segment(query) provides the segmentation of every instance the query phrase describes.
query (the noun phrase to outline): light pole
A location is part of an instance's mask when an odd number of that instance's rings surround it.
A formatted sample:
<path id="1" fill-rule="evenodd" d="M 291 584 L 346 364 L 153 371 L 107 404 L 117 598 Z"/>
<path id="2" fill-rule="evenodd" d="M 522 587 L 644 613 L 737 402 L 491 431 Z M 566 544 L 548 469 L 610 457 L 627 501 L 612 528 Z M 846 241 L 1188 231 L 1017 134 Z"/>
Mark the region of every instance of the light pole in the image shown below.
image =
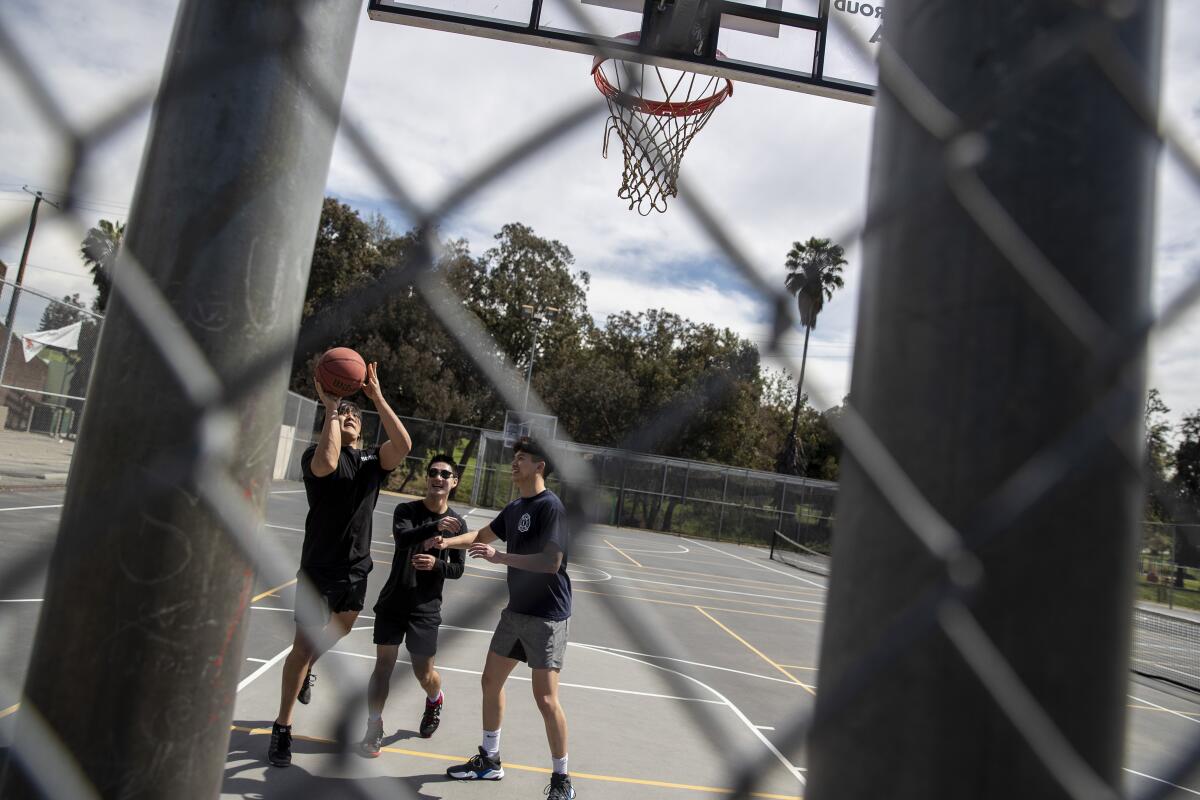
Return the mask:
<path id="1" fill-rule="evenodd" d="M 553 322 L 556 318 L 560 309 L 548 306 L 537 310 L 533 305 L 525 304 L 520 307 L 522 316 L 530 317 L 534 321 L 533 336 L 531 345 L 530 360 L 528 365 L 525 391 L 522 411 L 526 411 L 528 406 L 528 400 L 531 384 L 532 374 L 536 352 L 536 344 L 541 325 L 546 322 Z"/>

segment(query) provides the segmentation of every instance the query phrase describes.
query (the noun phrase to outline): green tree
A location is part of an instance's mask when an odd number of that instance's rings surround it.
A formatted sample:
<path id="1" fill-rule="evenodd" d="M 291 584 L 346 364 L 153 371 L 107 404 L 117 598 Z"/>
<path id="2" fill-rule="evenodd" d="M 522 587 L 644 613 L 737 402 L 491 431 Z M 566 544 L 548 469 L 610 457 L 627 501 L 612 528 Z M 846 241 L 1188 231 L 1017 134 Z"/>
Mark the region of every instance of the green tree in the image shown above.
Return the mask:
<path id="1" fill-rule="evenodd" d="M 1171 522 L 1172 515 L 1168 506 L 1171 499 L 1163 494 L 1169 491 L 1169 474 L 1171 455 L 1169 438 L 1171 427 L 1165 416 L 1170 412 L 1157 388 L 1149 388 L 1144 409 L 1145 461 L 1148 482 L 1145 514 L 1150 521 Z"/>
<path id="2" fill-rule="evenodd" d="M 80 252 L 84 263 L 90 271 L 97 293 L 93 306 L 98 313 L 105 313 L 111 289 L 111 277 L 127 227 L 124 223 L 101 219 L 96 226 L 89 229 L 82 242 Z"/>
<path id="3" fill-rule="evenodd" d="M 1180 439 L 1173 455 L 1172 461 L 1175 472 L 1174 480 L 1181 496 L 1194 513 L 1200 513 L 1200 408 L 1183 418 L 1180 428 Z"/>
<path id="4" fill-rule="evenodd" d="M 788 291 L 796 297 L 801 323 L 805 329 L 804 346 L 791 427 L 785 446 L 778 459 L 777 471 L 789 474 L 804 474 L 806 469 L 804 453 L 797 437 L 801 407 L 806 401 L 803 388 L 809 338 L 825 302 L 832 298 L 834 291 L 843 287 L 842 268 L 846 263 L 842 246 L 832 244 L 830 240 L 811 237 L 806 243 L 795 242 L 787 255 L 785 285 Z"/>

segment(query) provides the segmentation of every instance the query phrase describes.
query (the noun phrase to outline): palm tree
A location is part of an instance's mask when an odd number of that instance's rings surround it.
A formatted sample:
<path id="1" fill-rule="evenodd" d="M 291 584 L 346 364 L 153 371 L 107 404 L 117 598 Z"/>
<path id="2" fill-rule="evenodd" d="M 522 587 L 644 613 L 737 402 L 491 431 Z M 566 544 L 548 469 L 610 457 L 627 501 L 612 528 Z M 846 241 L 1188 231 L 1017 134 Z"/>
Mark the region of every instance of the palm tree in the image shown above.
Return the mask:
<path id="1" fill-rule="evenodd" d="M 101 219 L 96 227 L 90 228 L 81 245 L 81 255 L 90 272 L 98 293 L 94 306 L 98 312 L 105 312 L 111 287 L 111 277 L 118 253 L 125 234 L 125 224 Z"/>
<path id="2" fill-rule="evenodd" d="M 802 392 L 810 333 L 826 300 L 831 299 L 835 289 L 843 288 L 842 267 L 845 263 L 843 247 L 831 243 L 829 239 L 813 238 L 804 243 L 794 242 L 787 256 L 785 285 L 788 291 L 796 297 L 801 323 L 805 328 L 803 355 L 791 428 L 777 466 L 777 471 L 789 474 L 803 474 L 802 451 L 798 444 L 797 435 L 799 415 L 804 396 Z"/>

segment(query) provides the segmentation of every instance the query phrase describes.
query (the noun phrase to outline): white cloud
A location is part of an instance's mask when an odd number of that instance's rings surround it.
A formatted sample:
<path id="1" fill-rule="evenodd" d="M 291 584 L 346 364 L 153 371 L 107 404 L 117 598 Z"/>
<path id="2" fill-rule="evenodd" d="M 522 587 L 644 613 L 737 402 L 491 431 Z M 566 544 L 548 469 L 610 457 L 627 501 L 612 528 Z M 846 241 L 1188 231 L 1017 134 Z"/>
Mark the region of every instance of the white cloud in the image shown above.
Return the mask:
<path id="1" fill-rule="evenodd" d="M 507 222 L 520 221 L 568 245 L 593 277 L 592 312 L 601 318 L 612 310 L 663 307 L 692 318 L 732 327 L 755 340 L 765 340 L 768 312 L 679 198 L 666 214 L 641 218 L 615 197 L 621 173 L 619 144 L 614 139 L 607 162 L 600 157 L 606 111 L 589 77 L 589 56 L 372 22 L 362 14 L 344 104 L 418 204 L 432 203 L 554 115 L 581 103 L 594 102 L 595 115 L 570 133 L 535 152 L 475 195 L 443 225 L 444 234 L 467 237 L 477 254 L 491 245 L 491 235 Z M 692 144 L 683 162 L 683 180 L 700 195 L 764 277 L 776 283 L 792 241 L 830 235 L 847 248 L 846 288 L 825 307 L 811 347 L 809 374 L 832 402 L 845 393 L 860 281 L 861 251 L 854 235 L 864 215 L 873 109 L 742 83 Z M 131 4 L 108 0 L 66 5 L 21 0 L 5 20 L 26 54 L 54 53 L 54 68 L 39 71 L 75 126 L 89 126 L 114 107 L 153 88 L 162 70 L 177 4 L 168 0 Z M 8 112 L 0 137 L 0 221 L 10 233 L 0 243 L 0 258 L 14 265 L 20 256 L 29 202 L 20 185 L 63 189 L 64 143 L 10 75 L 0 73 L 0 102 Z M 1160 177 L 1154 294 L 1158 307 L 1200 270 L 1200 193 L 1191 177 L 1166 156 Z M 149 118 L 144 108 L 92 155 L 80 194 L 94 201 L 81 218 L 84 228 L 100 217 L 125 218 L 136 179 Z M 1200 24 L 1186 0 L 1168 0 L 1163 108 L 1191 142 L 1200 141 L 1200 50 L 1194 47 Z M 83 228 L 45 212 L 35 237 L 28 282 L 55 295 L 93 291 L 77 255 Z M 1200 360 L 1194 346 L 1200 326 L 1192 316 L 1155 342 L 1150 357 L 1150 382 L 1161 389 L 1175 416 L 1200 406 Z M 341 136 L 334 150 L 328 190 L 363 206 L 385 204 L 389 196 L 379 179 Z M 799 356 L 799 336 L 792 337 L 785 350 Z M 401 223 L 396 207 L 383 205 Z"/>

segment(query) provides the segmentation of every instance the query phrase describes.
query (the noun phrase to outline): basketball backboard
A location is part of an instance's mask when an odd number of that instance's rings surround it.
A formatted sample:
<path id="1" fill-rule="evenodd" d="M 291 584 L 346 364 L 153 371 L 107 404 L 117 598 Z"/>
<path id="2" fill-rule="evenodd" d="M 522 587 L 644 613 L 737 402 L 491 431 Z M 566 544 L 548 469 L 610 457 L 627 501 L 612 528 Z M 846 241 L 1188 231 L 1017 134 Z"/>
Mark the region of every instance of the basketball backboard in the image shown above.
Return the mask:
<path id="1" fill-rule="evenodd" d="M 651 9 L 664 9 L 677 0 L 413 0 L 371 0 L 368 11 L 372 19 L 595 55 L 598 44 L 626 59 L 741 81 L 779 87 L 852 102 L 871 103 L 877 80 L 876 57 L 885 3 L 854 0 L 698 0 L 714 29 L 707 53 L 666 57 L 617 37 L 642 30 Z"/>
<path id="2" fill-rule="evenodd" d="M 555 439 L 557 430 L 557 416 L 546 415 L 510 409 L 506 412 L 504 424 L 504 447 L 511 447 L 519 439 L 523 437 L 531 437 L 546 443 Z"/>

